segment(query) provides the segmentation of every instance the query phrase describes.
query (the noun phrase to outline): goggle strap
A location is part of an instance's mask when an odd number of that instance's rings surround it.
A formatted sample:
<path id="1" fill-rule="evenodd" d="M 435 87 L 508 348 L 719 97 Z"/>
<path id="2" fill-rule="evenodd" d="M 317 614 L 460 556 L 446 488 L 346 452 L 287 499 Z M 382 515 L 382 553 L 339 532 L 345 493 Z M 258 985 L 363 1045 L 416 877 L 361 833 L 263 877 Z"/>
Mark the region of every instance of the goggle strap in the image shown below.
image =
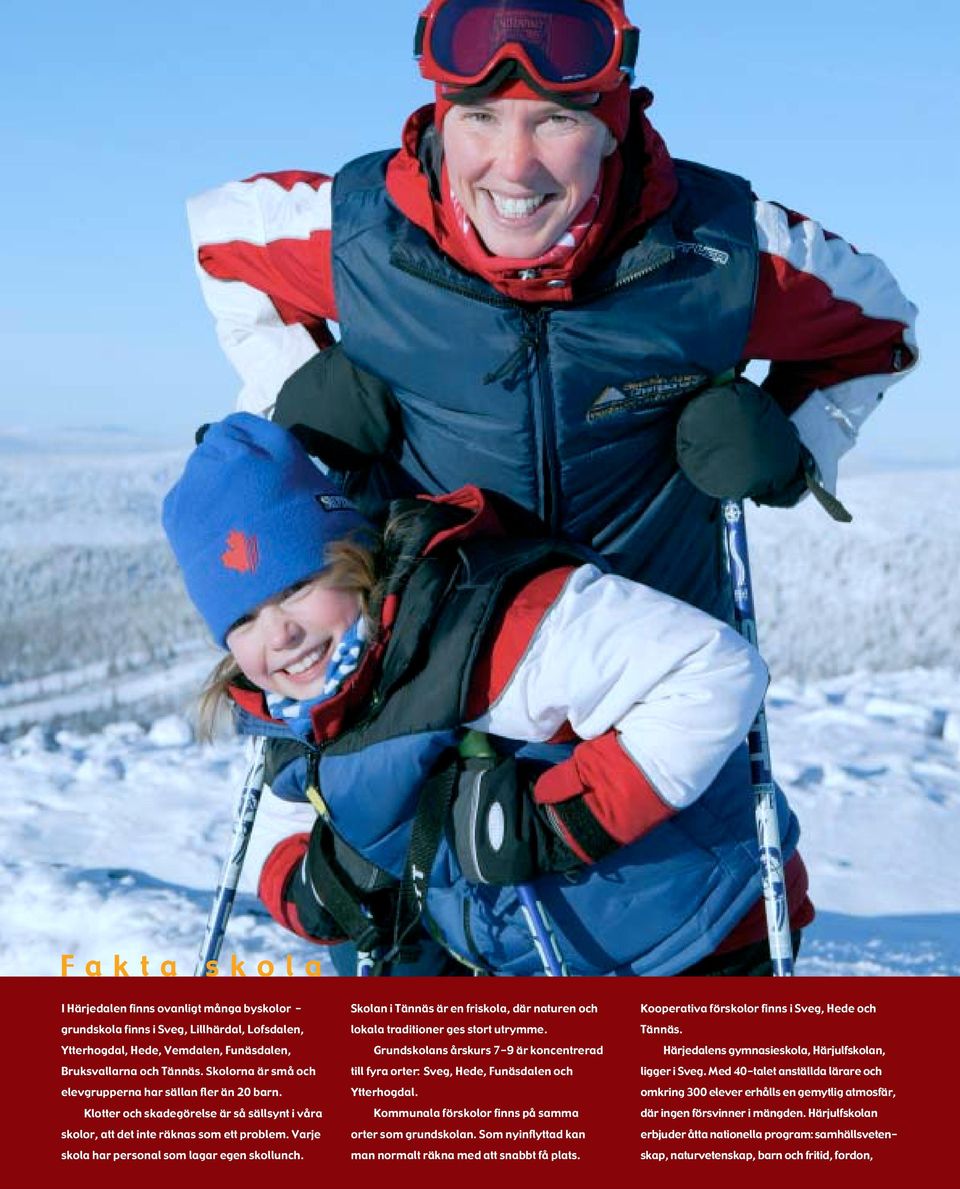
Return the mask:
<path id="1" fill-rule="evenodd" d="M 622 30 L 622 47 L 620 69 L 629 74 L 633 78 L 639 50 L 640 30 L 632 27 Z"/>

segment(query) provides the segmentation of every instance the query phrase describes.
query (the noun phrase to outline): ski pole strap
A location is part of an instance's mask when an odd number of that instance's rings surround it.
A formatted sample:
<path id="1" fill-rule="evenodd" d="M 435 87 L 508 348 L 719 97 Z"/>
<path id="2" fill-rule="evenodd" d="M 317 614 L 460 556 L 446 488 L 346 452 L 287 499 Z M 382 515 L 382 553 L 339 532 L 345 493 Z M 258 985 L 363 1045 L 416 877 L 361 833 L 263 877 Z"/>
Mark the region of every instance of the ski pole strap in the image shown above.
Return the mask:
<path id="1" fill-rule="evenodd" d="M 336 853 L 336 840 L 333 830 L 321 816 L 313 827 L 306 870 L 315 897 L 324 907 L 342 932 L 354 942 L 359 950 L 374 950 L 386 941 L 387 933 L 363 907 L 357 891 L 348 884 Z"/>
<path id="2" fill-rule="evenodd" d="M 413 824 L 403 877 L 400 886 L 392 947 L 381 959 L 385 965 L 401 956 L 406 939 L 417 925 L 425 907 L 428 881 L 444 832 L 460 770 L 460 763 L 456 753 L 451 753 L 443 764 L 425 783 L 421 791 Z"/>
<path id="3" fill-rule="evenodd" d="M 837 497 L 830 493 L 819 481 L 816 464 L 809 452 L 804 449 L 804 478 L 807 488 L 815 499 L 833 520 L 842 523 L 850 523 L 853 519 L 851 514 Z"/>

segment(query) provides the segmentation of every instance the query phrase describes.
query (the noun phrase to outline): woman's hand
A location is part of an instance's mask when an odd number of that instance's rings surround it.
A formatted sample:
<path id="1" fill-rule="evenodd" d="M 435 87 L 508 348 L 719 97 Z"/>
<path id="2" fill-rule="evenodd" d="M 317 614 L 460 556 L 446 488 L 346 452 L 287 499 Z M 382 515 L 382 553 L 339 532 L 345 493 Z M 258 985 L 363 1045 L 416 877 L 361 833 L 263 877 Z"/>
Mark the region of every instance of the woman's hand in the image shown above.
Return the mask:
<path id="1" fill-rule="evenodd" d="M 751 497 L 756 503 L 784 507 L 793 506 L 807 490 L 806 469 L 816 467 L 789 418 L 765 391 L 744 378 L 731 383 L 712 387 L 692 399 L 679 419 L 676 437 L 677 460 L 682 471 L 695 486 L 714 498 L 739 500 Z"/>

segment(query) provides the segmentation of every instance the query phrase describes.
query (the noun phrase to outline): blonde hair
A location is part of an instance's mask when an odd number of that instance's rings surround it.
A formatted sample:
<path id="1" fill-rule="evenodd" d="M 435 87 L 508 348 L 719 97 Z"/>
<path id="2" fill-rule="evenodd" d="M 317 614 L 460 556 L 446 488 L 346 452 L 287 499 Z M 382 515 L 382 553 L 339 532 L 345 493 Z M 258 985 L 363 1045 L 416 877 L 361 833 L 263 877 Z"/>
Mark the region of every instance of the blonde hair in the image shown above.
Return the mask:
<path id="1" fill-rule="evenodd" d="M 378 587 L 379 553 L 348 539 L 331 542 L 325 549 L 323 565 L 314 578 L 320 586 L 356 592 L 359 598 L 361 611 L 371 638 L 375 632 L 379 618 L 380 602 Z M 203 741 L 211 741 L 216 733 L 219 720 L 230 704 L 229 687 L 245 680 L 232 654 L 228 653 L 217 664 L 208 677 L 199 695 L 197 713 L 197 735 Z"/>

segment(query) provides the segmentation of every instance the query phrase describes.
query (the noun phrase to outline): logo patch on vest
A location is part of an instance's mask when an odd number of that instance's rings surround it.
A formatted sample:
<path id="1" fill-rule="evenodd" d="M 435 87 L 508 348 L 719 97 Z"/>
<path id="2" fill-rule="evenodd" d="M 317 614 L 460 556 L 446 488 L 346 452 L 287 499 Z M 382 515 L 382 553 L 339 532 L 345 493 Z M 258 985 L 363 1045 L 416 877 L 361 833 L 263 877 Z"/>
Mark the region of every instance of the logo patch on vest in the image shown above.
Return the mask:
<path id="1" fill-rule="evenodd" d="M 653 376 L 642 380 L 628 381 L 618 386 L 609 386 L 603 389 L 588 411 L 586 417 L 588 423 L 621 413 L 641 411 L 669 401 L 701 387 L 707 378 L 699 373 L 670 376 Z"/>
<path id="2" fill-rule="evenodd" d="M 697 255 L 703 257 L 720 266 L 726 265 L 731 260 L 728 252 L 695 242 L 678 242 L 675 247 L 678 252 Z"/>

